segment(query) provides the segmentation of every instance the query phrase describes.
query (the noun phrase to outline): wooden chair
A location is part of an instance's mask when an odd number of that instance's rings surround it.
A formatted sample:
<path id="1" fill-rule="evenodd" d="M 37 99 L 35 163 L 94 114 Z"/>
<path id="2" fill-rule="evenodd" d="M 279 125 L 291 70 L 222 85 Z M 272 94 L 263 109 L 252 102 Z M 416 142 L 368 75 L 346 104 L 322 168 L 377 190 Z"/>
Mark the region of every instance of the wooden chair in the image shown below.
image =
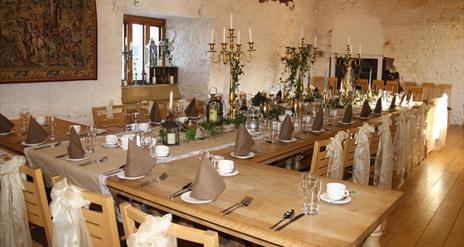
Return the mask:
<path id="1" fill-rule="evenodd" d="M 332 89 L 332 95 L 338 95 L 338 78 L 336 77 L 328 77 L 328 89 Z"/>
<path id="2" fill-rule="evenodd" d="M 386 90 L 392 93 L 398 93 L 399 91 L 399 86 L 397 85 L 399 85 L 398 81 L 394 80 L 388 80 L 386 81 L 385 90 Z"/>
<path id="3" fill-rule="evenodd" d="M 413 93 L 413 97 L 414 101 L 421 102 L 422 102 L 424 98 L 423 95 L 423 87 L 418 87 L 410 86 L 412 87 L 408 87 L 409 91 L 411 91 Z"/>
<path id="4" fill-rule="evenodd" d="M 82 192 L 85 200 L 89 200 L 91 204 L 89 208 L 90 209 L 82 208 L 82 213 L 86 221 L 89 233 L 95 246 L 119 247 L 120 243 L 117 226 L 117 220 L 116 222 L 114 203 L 112 196 L 108 195 L 104 195 L 84 190 Z M 52 184 L 54 185 L 62 178 L 56 176 L 52 178 Z"/>
<path id="5" fill-rule="evenodd" d="M 314 144 L 310 170 L 312 174 L 317 174 L 320 176 L 327 176 L 327 173 L 329 161 L 329 157 L 326 157 L 327 153 L 326 147 L 330 142 L 330 138 L 327 139 L 318 141 L 317 142 L 316 140 Z"/>
<path id="6" fill-rule="evenodd" d="M 411 87 L 413 87 L 417 86 L 417 83 L 415 82 L 404 82 L 401 86 L 404 92 L 405 90 L 405 92 L 409 91 L 410 86 Z"/>
<path id="7" fill-rule="evenodd" d="M 313 78 L 312 85 L 317 88 L 321 92 L 323 90 L 323 86 L 324 78 L 323 76 L 314 76 Z"/>
<path id="8" fill-rule="evenodd" d="M 375 132 L 370 135 L 369 142 L 369 148 L 371 157 L 373 157 L 375 161 L 375 158 L 378 150 L 379 140 L 380 142 L 379 129 L 380 124 L 381 126 L 381 121 L 375 121 L 368 123 L 375 128 Z"/>
<path id="9" fill-rule="evenodd" d="M 372 83 L 372 90 L 375 92 L 377 92 L 382 89 L 383 90 L 385 89 L 384 82 L 383 80 L 373 80 Z"/>
<path id="10" fill-rule="evenodd" d="M 31 223 L 44 229 L 45 235 L 47 240 L 48 246 L 52 246 L 52 233 L 53 231 L 49 206 L 45 190 L 44 182 L 42 172 L 39 168 L 32 168 L 25 165 L 20 167 L 20 173 L 26 176 L 27 180 L 23 180 L 24 192 L 23 190 L 24 197 L 26 204 L 28 221 Z M 33 246 L 39 246 L 41 245 L 33 241 Z"/>
<path id="11" fill-rule="evenodd" d="M 361 87 L 363 92 L 368 92 L 369 83 L 367 79 L 358 79 L 357 85 Z"/>
<path id="12" fill-rule="evenodd" d="M 429 83 L 425 82 L 421 85 L 423 89 L 423 97 L 424 101 L 429 102 L 435 97 L 435 84 L 433 83 Z"/>
<path id="13" fill-rule="evenodd" d="M 93 120 L 94 124 L 97 128 L 118 127 L 124 127 L 126 120 L 127 107 L 124 105 L 113 105 L 113 118 L 108 120 L 107 115 L 106 106 L 96 107 L 92 107 Z"/>
<path id="14" fill-rule="evenodd" d="M 355 140 L 354 135 L 358 132 L 358 128 L 347 129 L 348 138 L 345 141 L 343 146 L 344 150 L 344 154 L 343 163 L 345 167 L 345 169 L 348 167 L 352 167 L 354 163 L 354 158 L 356 146 L 357 144 Z"/>
<path id="15" fill-rule="evenodd" d="M 205 231 L 172 223 L 172 224 L 168 231 L 168 234 L 177 238 L 200 244 L 206 247 L 219 247 L 219 242 L 218 233 L 213 231 L 207 230 Z M 127 202 L 120 205 L 120 207 L 126 239 L 132 234 L 136 232 L 137 228 L 136 224 L 140 224 L 144 221 L 147 216 L 147 214 L 133 207 Z"/>

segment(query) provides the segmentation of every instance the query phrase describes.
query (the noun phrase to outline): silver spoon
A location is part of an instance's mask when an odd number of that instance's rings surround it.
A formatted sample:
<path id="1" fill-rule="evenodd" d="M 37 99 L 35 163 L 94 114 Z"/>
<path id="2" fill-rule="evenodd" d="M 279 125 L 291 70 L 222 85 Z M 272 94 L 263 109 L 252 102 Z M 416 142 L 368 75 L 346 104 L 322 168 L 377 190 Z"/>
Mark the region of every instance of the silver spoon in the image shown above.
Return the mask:
<path id="1" fill-rule="evenodd" d="M 271 229 L 275 228 L 277 226 L 282 222 L 287 219 L 289 219 L 293 217 L 295 213 L 294 209 L 290 209 L 288 210 L 283 214 L 283 218 L 278 222 L 271 227 L 269 228 Z"/>

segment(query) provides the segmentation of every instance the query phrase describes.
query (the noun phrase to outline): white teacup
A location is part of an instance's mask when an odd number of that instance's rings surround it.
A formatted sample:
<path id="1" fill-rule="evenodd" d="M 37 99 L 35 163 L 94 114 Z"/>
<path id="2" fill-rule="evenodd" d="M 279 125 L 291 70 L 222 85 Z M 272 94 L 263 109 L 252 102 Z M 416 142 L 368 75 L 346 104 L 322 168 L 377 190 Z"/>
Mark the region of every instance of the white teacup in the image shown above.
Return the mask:
<path id="1" fill-rule="evenodd" d="M 128 148 L 129 141 L 133 140 L 135 135 L 133 134 L 125 134 L 123 135 L 117 139 L 117 143 L 123 150 L 127 150 Z"/>
<path id="2" fill-rule="evenodd" d="M 155 153 L 157 157 L 165 157 L 169 155 L 169 146 L 163 145 L 157 145 L 155 148 Z"/>
<path id="3" fill-rule="evenodd" d="M 286 116 L 285 114 L 283 115 L 279 115 L 278 118 L 280 122 L 283 122 Z"/>
<path id="4" fill-rule="evenodd" d="M 213 165 L 213 166 L 217 168 L 217 164 L 219 162 L 217 161 L 224 160 L 224 157 L 222 156 L 217 155 L 213 155 L 212 159 Z"/>
<path id="5" fill-rule="evenodd" d="M 139 130 L 143 131 L 144 132 L 148 132 L 150 128 L 150 124 L 147 122 L 143 123 L 139 123 L 138 126 Z"/>
<path id="6" fill-rule="evenodd" d="M 36 120 L 38 124 L 43 125 L 45 124 L 46 118 L 43 116 L 38 116 L 34 119 Z"/>
<path id="7" fill-rule="evenodd" d="M 342 198 L 346 195 L 346 187 L 344 184 L 340 183 L 328 183 L 326 189 L 328 198 L 332 200 L 338 200 Z"/>
<path id="8" fill-rule="evenodd" d="M 220 174 L 226 174 L 230 173 L 234 171 L 234 161 L 230 160 L 218 160 L 217 163 L 217 169 Z"/>
<path id="9" fill-rule="evenodd" d="M 118 141 L 118 137 L 115 135 L 106 135 L 105 137 L 105 141 L 107 145 L 116 145 Z"/>
<path id="10" fill-rule="evenodd" d="M 73 125 L 69 126 L 70 131 L 72 127 L 73 128 L 74 128 L 77 133 L 78 134 L 79 134 L 81 130 L 81 126 L 79 125 Z"/>

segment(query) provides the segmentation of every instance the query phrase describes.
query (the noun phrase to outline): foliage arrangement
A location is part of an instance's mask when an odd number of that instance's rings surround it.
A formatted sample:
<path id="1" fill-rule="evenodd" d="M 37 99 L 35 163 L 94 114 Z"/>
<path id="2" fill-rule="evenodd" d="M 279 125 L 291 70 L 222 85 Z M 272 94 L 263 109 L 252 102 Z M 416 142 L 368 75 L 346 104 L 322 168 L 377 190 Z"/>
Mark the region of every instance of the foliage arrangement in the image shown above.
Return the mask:
<path id="1" fill-rule="evenodd" d="M 224 124 L 232 124 L 237 128 L 238 128 L 240 124 L 245 124 L 246 122 L 246 116 L 240 113 L 236 115 L 235 119 L 232 119 L 228 118 L 224 119 Z"/>
<path id="2" fill-rule="evenodd" d="M 282 57 L 281 60 L 285 67 L 281 75 L 280 80 L 284 86 L 285 90 L 285 98 L 291 97 L 295 99 L 301 99 L 303 95 L 303 86 L 304 80 L 310 67 L 309 68 L 310 56 L 309 49 L 306 45 L 305 47 L 299 48 L 292 47 L 287 50 L 287 54 Z"/>
<path id="3" fill-rule="evenodd" d="M 185 132 L 185 138 L 190 141 L 194 141 L 196 138 L 196 128 L 187 128 Z"/>
<path id="4" fill-rule="evenodd" d="M 244 64 L 241 64 L 239 60 L 233 59 L 232 61 L 231 59 L 232 69 L 232 81 L 234 85 L 234 87 L 237 91 L 239 85 L 238 80 L 239 82 L 239 76 L 243 75 L 244 74 L 243 70 Z"/>
<path id="5" fill-rule="evenodd" d="M 224 130 L 222 126 L 216 126 L 211 123 L 207 121 L 206 121 L 199 123 L 198 127 L 202 133 L 202 138 L 210 137 L 214 137 L 218 136 L 222 134 Z"/>
<path id="6" fill-rule="evenodd" d="M 266 113 L 264 115 L 266 118 L 271 119 L 278 119 L 278 116 L 284 114 L 285 108 L 282 106 L 277 104 L 273 104 L 271 109 Z"/>
<path id="7" fill-rule="evenodd" d="M 328 100 L 327 103 L 329 107 L 333 109 L 338 108 L 343 108 L 343 106 L 342 102 L 339 97 L 335 97 L 333 98 Z"/>
<path id="8" fill-rule="evenodd" d="M 252 105 L 255 106 L 260 106 L 265 103 L 266 103 L 267 99 L 264 95 L 259 92 L 257 92 L 256 95 L 251 98 Z"/>
<path id="9" fill-rule="evenodd" d="M 159 136 L 160 140 L 158 141 L 160 141 L 164 140 L 165 134 L 165 132 L 163 128 L 162 127 L 159 131 Z"/>
<path id="10" fill-rule="evenodd" d="M 164 57 L 167 58 L 170 64 L 172 63 L 173 53 L 173 47 L 174 41 L 171 41 L 171 43 L 167 37 L 165 40 L 160 42 L 160 45 L 161 51 Z"/>

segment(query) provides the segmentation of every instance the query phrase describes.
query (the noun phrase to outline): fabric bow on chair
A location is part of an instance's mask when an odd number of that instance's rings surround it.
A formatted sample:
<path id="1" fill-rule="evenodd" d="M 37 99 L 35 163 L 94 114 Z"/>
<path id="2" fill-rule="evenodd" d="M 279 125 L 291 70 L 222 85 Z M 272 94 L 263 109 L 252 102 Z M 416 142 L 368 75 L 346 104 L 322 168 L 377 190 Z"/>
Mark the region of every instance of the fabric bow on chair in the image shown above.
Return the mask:
<path id="1" fill-rule="evenodd" d="M 339 131 L 335 136 L 330 138 L 331 142 L 326 146 L 327 152 L 326 157 L 329 157 L 329 161 L 328 165 L 327 176 L 334 179 L 343 179 L 343 147 L 342 143 L 349 135 L 344 131 Z"/>
<path id="2" fill-rule="evenodd" d="M 395 182 L 397 182 L 397 188 L 400 188 L 404 182 L 406 165 L 408 152 L 407 145 L 407 137 L 408 139 L 407 131 L 408 133 L 407 126 L 407 110 L 403 109 L 400 113 L 397 119 L 397 127 L 393 142 L 394 146 L 393 154 L 394 160 Z"/>
<path id="3" fill-rule="evenodd" d="M 14 156 L 12 159 L 0 165 L 1 186 L 0 195 L 0 245 L 1 246 L 29 247 L 32 245 L 27 216 L 27 211 L 23 193 L 24 188 L 20 174 L 19 169 L 26 161 L 25 157 L 21 156 Z"/>
<path id="4" fill-rule="evenodd" d="M 379 127 L 379 133 L 380 139 L 375 161 L 374 180 L 374 186 L 379 186 L 377 187 L 391 189 L 392 185 L 393 159 L 392 139 L 391 134 L 390 128 L 391 122 L 390 116 L 387 114 L 381 117 L 381 124 Z"/>
<path id="5" fill-rule="evenodd" d="M 81 188 L 72 185 L 68 185 L 66 179 L 61 179 L 53 188 L 51 192 L 52 201 L 50 204 L 50 208 L 53 219 L 53 246 L 58 247 L 89 247 L 93 246 L 91 238 L 84 218 L 81 211 L 81 207 L 87 207 L 91 203 L 84 199 L 83 195 L 81 192 Z"/>
<path id="6" fill-rule="evenodd" d="M 370 155 L 369 142 L 369 138 L 370 134 L 374 133 L 375 129 L 367 123 L 364 123 L 362 127 L 360 127 L 357 134 L 355 134 L 355 139 L 357 143 L 354 156 L 353 175 L 353 182 L 360 184 L 365 184 L 366 186 L 369 182 Z"/>
<path id="7" fill-rule="evenodd" d="M 156 217 L 148 215 L 142 224 L 141 224 L 136 233 L 133 234 L 128 237 L 127 242 L 128 247 L 173 247 L 177 246 L 177 242 L 176 238 L 167 234 L 169 229 L 171 226 L 172 214 L 167 214 L 162 217 Z"/>

